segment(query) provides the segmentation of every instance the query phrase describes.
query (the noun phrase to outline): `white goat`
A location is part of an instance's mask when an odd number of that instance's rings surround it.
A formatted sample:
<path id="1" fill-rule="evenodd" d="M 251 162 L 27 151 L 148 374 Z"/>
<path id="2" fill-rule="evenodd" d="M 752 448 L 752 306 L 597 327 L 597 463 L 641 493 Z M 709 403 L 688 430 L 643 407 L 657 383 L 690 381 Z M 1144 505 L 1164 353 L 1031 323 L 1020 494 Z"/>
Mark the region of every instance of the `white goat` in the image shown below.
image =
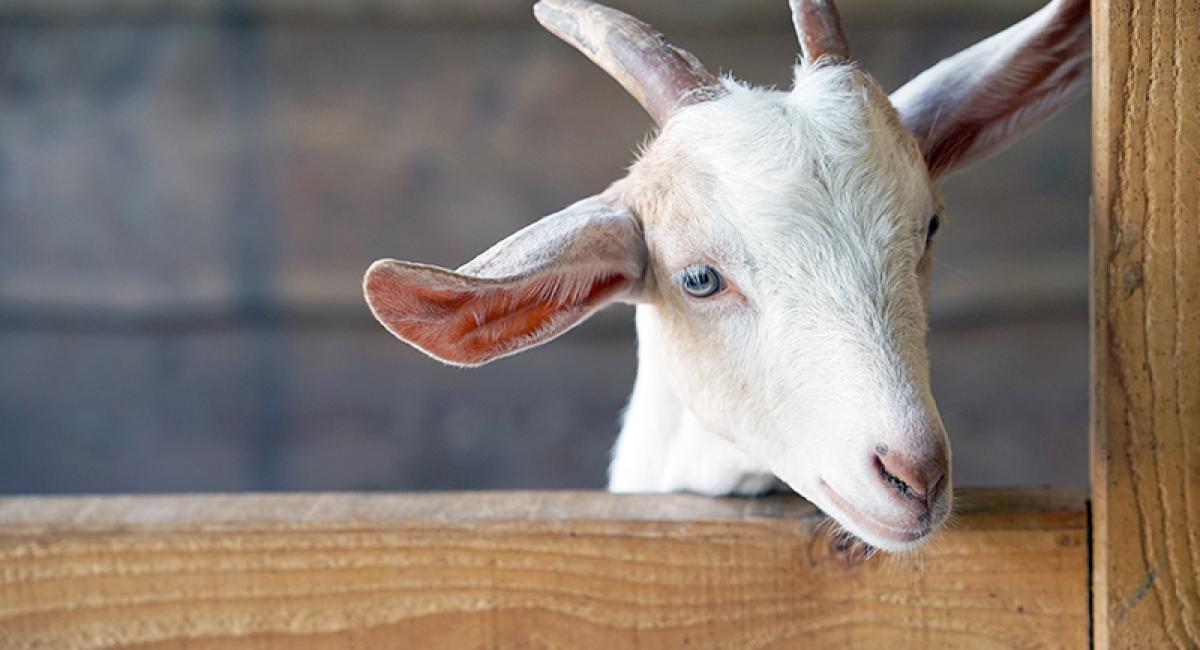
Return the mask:
<path id="1" fill-rule="evenodd" d="M 908 549 L 924 541 L 950 511 L 949 442 L 930 390 L 925 342 L 931 243 L 942 205 L 933 183 L 950 171 L 998 150 L 1078 94 L 1089 75 L 1089 21 L 1087 0 L 1057 0 L 1017 25 L 932 67 L 889 97 L 853 60 L 831 0 L 792 0 L 792 12 L 802 51 L 790 92 L 750 88 L 730 78 L 718 79 L 644 23 L 621 12 L 582 0 L 543 0 L 533 8 L 538 20 L 610 73 L 644 106 L 662 129 L 625 176 L 601 193 L 533 223 L 455 271 L 391 259 L 376 261 L 365 274 L 364 291 L 374 315 L 393 334 L 437 359 L 461 366 L 475 366 L 550 341 L 611 301 L 636 303 L 640 367 L 610 470 L 610 490 L 617 492 L 692 491 L 710 495 L 762 493 L 781 480 L 824 510 L 853 535 L 882 550 Z"/>

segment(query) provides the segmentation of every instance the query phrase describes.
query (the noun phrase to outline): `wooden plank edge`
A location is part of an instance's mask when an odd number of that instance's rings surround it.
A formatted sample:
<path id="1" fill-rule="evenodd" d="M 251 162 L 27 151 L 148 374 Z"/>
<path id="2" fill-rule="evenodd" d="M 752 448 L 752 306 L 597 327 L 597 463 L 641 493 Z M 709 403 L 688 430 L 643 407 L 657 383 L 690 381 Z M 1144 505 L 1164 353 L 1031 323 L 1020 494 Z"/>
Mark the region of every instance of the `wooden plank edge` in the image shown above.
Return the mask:
<path id="1" fill-rule="evenodd" d="M 389 493 L 239 493 L 79 496 L 0 496 L 0 535 L 20 534 L 38 528 L 89 530 L 162 526 L 183 527 L 237 526 L 242 524 L 315 525 L 346 523 L 425 522 L 552 521 L 591 520 L 620 521 L 777 521 L 802 522 L 812 531 L 826 518 L 814 506 L 798 496 L 778 494 L 756 498 L 716 498 L 687 494 L 616 495 L 597 491 L 483 491 L 473 492 Z M 952 530 L 963 521 L 1003 519 L 1005 525 L 1019 527 L 1031 525 L 1028 516 L 1084 514 L 1087 488 L 1072 486 L 1034 486 L 1006 488 L 968 488 L 956 490 Z"/>

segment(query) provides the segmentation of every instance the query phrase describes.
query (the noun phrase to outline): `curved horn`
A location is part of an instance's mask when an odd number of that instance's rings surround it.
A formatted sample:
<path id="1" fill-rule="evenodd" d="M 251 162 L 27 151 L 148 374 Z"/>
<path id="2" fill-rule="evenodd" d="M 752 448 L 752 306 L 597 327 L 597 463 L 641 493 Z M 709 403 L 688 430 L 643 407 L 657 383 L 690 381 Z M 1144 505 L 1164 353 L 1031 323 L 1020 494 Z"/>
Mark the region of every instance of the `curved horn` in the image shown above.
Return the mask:
<path id="1" fill-rule="evenodd" d="M 542 0 L 534 6 L 535 17 L 548 30 L 579 50 L 621 84 L 647 111 L 661 127 L 678 108 L 712 99 L 719 90 L 719 82 L 692 54 L 669 44 L 663 35 L 647 24 L 623 12 L 585 0 Z M 714 92 L 701 92 L 711 88 Z"/>
<path id="2" fill-rule="evenodd" d="M 794 26 L 799 42 L 803 59 L 807 63 L 813 63 L 822 58 L 834 62 L 846 62 L 851 60 L 852 56 L 839 14 L 833 0 L 790 0 L 790 4 Z"/>

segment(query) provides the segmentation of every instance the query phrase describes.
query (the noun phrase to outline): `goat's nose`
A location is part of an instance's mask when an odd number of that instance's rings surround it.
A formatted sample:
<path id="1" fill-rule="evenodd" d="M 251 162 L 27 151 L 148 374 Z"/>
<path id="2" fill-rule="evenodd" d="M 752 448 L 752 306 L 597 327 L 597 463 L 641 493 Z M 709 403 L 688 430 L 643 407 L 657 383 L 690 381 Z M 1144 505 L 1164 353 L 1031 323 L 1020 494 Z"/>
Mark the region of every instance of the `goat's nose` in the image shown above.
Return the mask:
<path id="1" fill-rule="evenodd" d="M 928 506 L 932 506 L 943 486 L 948 466 L 945 452 L 940 450 L 914 457 L 888 450 L 886 446 L 880 445 L 877 449 L 876 457 L 879 470 L 884 481 L 907 498 L 922 501 Z"/>

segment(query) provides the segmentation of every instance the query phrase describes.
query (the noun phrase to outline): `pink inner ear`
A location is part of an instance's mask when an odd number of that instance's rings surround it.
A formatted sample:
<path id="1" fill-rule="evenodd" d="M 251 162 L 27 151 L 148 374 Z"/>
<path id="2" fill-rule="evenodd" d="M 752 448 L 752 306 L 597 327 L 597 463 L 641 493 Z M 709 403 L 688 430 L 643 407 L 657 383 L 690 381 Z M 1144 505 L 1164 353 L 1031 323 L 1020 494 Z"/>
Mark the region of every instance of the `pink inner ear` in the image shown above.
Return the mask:
<path id="1" fill-rule="evenodd" d="M 606 274 L 579 278 L 567 283 L 556 277 L 525 282 L 512 286 L 481 285 L 477 288 L 457 289 L 433 287 L 415 280 L 412 276 L 386 267 L 374 268 L 366 280 L 365 288 L 373 313 L 393 334 L 438 358 L 463 365 L 478 365 L 549 339 L 575 324 L 593 308 L 609 298 L 631 281 L 622 274 Z"/>
<path id="2" fill-rule="evenodd" d="M 1051 114 L 1081 91 L 1090 69 L 1090 6 L 1088 0 L 1070 0 L 1058 4 L 1051 14 L 1049 6 L 1024 21 L 1023 26 L 1037 20 L 1037 31 L 1029 36 L 1016 37 L 999 53 L 991 52 L 992 59 L 1001 55 L 1005 65 L 993 65 L 991 72 L 978 74 L 964 101 L 954 106 L 939 104 L 936 113 L 928 111 L 918 119 L 926 124 L 910 124 L 925 141 L 925 157 L 932 175 L 939 176 L 958 166 L 983 158 L 1004 147 L 1009 141 Z M 985 42 L 960 54 L 967 54 L 990 42 Z"/>
<path id="3" fill-rule="evenodd" d="M 1060 92 L 1059 86 L 1044 87 L 1046 80 L 1056 71 L 1050 66 L 1043 66 L 1032 70 L 1023 93 L 1014 95 L 1005 102 L 996 101 L 991 105 L 975 109 L 976 118 L 962 118 L 952 122 L 953 127 L 944 134 L 928 143 L 925 153 L 925 158 L 931 174 L 935 177 L 941 176 L 955 166 L 972 160 L 971 152 L 979 145 L 980 138 L 988 130 L 1001 130 L 1000 134 L 992 134 L 992 137 L 1001 138 L 1004 129 L 1015 122 L 1022 110 L 1046 102 Z M 1062 76 L 1058 83 L 1065 85 L 1075 84 L 1085 71 L 1081 69 L 1074 69 Z M 983 155 L 976 151 L 976 157 Z"/>

